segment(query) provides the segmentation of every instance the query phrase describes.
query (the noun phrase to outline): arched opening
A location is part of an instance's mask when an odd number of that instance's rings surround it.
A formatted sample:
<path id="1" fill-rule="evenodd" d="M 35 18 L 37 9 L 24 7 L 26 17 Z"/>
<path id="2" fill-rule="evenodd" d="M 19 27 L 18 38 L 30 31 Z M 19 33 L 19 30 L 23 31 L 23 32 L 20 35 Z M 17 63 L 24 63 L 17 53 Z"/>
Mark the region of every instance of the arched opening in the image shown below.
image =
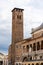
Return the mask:
<path id="1" fill-rule="evenodd" d="M 42 59 L 42 56 L 40 56 L 40 59 Z"/>
<path id="2" fill-rule="evenodd" d="M 27 52 L 29 51 L 29 45 L 26 46 Z"/>
<path id="3" fill-rule="evenodd" d="M 23 60 L 23 62 L 28 61 L 27 57 L 24 57 Z"/>
<path id="4" fill-rule="evenodd" d="M 28 65 L 30 65 L 29 63 Z"/>
<path id="5" fill-rule="evenodd" d="M 37 44 L 37 50 L 40 50 L 40 45 L 38 41 Z"/>
<path id="6" fill-rule="evenodd" d="M 41 49 L 43 49 L 43 41 L 41 41 Z"/>
<path id="7" fill-rule="evenodd" d="M 3 61 L 0 61 L 0 65 L 3 65 Z"/>
<path id="8" fill-rule="evenodd" d="M 36 65 L 39 65 L 39 63 L 36 63 Z"/>
<path id="9" fill-rule="evenodd" d="M 40 64 L 43 65 L 43 63 Z"/>
<path id="10" fill-rule="evenodd" d="M 34 42 L 33 47 L 33 51 L 36 51 L 36 44 Z"/>
<path id="11" fill-rule="evenodd" d="M 32 65 L 34 65 L 33 62 Z"/>
<path id="12" fill-rule="evenodd" d="M 32 60 L 32 57 L 30 57 L 30 60 Z"/>

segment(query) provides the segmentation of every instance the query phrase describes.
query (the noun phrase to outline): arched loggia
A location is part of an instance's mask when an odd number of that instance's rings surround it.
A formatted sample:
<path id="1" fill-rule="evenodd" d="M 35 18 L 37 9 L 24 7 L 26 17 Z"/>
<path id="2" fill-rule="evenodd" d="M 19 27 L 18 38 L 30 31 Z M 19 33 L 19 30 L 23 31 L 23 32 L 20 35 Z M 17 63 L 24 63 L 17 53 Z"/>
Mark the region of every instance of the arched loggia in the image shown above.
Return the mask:
<path id="1" fill-rule="evenodd" d="M 43 65 L 43 63 L 39 64 L 42 65 Z"/>
<path id="2" fill-rule="evenodd" d="M 36 63 L 36 65 L 39 65 L 39 63 Z"/>
<path id="3" fill-rule="evenodd" d="M 25 57 L 23 58 L 23 62 L 28 61 L 28 59 L 29 58 Z"/>

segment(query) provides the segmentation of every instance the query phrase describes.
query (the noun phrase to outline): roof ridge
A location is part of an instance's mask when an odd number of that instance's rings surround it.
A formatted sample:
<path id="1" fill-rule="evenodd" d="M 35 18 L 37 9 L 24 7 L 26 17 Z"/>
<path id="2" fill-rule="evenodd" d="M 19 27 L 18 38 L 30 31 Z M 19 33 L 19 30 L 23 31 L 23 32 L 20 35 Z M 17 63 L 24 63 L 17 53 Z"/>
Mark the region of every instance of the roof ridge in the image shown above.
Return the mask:
<path id="1" fill-rule="evenodd" d="M 41 29 L 43 29 L 43 22 L 41 25 L 35 28 L 33 28 L 32 33 L 37 31 Z"/>

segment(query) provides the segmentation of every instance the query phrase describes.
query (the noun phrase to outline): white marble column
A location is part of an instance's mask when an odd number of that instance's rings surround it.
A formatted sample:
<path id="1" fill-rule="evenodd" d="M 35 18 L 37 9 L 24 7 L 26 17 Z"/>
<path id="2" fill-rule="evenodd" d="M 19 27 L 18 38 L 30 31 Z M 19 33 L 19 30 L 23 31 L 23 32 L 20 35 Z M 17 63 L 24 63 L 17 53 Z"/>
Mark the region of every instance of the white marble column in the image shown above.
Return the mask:
<path id="1" fill-rule="evenodd" d="M 3 60 L 3 65 L 4 65 L 4 58 Z"/>

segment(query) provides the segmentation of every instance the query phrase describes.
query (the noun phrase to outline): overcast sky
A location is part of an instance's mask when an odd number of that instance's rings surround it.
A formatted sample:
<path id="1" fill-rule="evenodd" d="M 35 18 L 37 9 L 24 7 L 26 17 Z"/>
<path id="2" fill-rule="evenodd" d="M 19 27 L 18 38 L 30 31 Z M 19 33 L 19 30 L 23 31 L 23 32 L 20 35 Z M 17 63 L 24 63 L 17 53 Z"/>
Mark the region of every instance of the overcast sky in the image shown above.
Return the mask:
<path id="1" fill-rule="evenodd" d="M 11 43 L 11 36 L 12 32 L 11 34 L 12 22 L 12 14 L 11 10 L 15 7 L 22 8 L 24 9 L 24 15 L 23 13 L 24 17 L 24 21 L 23 19 L 24 25 L 24 38 L 28 38 L 30 36 L 31 30 L 31 29 L 36 27 L 40 25 L 43 21 L 43 0 L 0 0 L 0 52 L 7 53 L 8 51 L 8 47 Z"/>

